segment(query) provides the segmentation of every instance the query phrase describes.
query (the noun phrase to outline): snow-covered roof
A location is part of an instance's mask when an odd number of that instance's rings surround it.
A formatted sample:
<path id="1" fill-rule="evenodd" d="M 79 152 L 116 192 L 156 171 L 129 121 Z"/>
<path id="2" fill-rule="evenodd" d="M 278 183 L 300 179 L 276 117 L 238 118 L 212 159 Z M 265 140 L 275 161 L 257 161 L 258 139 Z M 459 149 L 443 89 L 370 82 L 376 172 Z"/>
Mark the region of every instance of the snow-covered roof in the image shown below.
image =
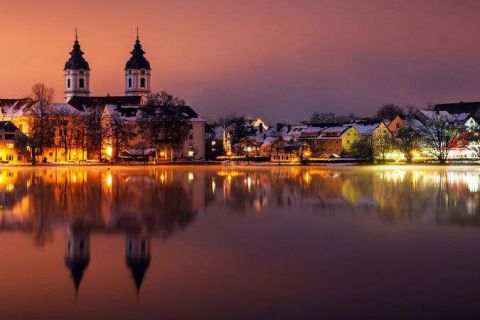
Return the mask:
<path id="1" fill-rule="evenodd" d="M 269 137 L 265 138 L 262 144 L 263 147 L 267 147 L 272 145 L 278 138 L 279 137 Z"/>
<path id="2" fill-rule="evenodd" d="M 342 132 L 348 128 L 347 126 L 334 126 L 332 127 L 328 127 L 322 130 L 322 134 L 325 133 L 329 133 Z"/>
<path id="3" fill-rule="evenodd" d="M 352 126 L 335 126 L 333 127 L 325 128 L 316 139 L 324 140 L 325 139 L 337 139 L 342 137 L 348 132 L 351 127 Z"/>
<path id="4" fill-rule="evenodd" d="M 465 120 L 468 116 L 469 115 L 465 113 L 455 114 L 450 114 L 450 113 L 446 111 L 442 111 L 422 110 L 417 111 L 422 115 L 429 120 L 432 120 L 436 118 L 434 117 L 440 117 L 447 120 L 452 121 L 460 121 Z"/>
<path id="5" fill-rule="evenodd" d="M 325 128 L 321 127 L 310 127 L 303 129 L 302 132 L 305 133 L 318 133 L 320 132 Z"/>
<path id="6" fill-rule="evenodd" d="M 81 113 L 78 109 L 67 103 L 54 103 L 52 107 L 54 113 L 55 111 L 67 113 L 73 115 L 79 114 Z"/>
<path id="7" fill-rule="evenodd" d="M 370 134 L 376 129 L 378 128 L 378 126 L 382 123 L 376 123 L 372 124 L 354 124 L 353 126 L 359 133 L 363 135 Z"/>

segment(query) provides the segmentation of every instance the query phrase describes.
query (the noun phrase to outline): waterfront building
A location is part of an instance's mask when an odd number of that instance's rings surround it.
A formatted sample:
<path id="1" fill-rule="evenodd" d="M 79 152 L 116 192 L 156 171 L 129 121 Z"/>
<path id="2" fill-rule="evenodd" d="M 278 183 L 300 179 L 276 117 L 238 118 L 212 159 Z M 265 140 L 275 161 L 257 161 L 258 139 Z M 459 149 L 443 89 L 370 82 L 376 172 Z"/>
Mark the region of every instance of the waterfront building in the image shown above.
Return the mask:
<path id="1" fill-rule="evenodd" d="M 28 137 L 23 133 L 10 121 L 0 121 L 0 163 L 22 163 L 30 160 L 30 155 L 28 145 Z"/>
<path id="2" fill-rule="evenodd" d="M 151 93 L 151 67 L 143 49 L 137 31 L 137 36 L 131 55 L 125 65 L 125 96 L 90 96 L 90 65 L 85 58 L 76 33 L 73 48 L 64 66 L 64 82 L 65 90 L 64 103 L 55 103 L 48 108 L 47 115 L 53 126 L 49 144 L 43 147 L 41 154 L 36 153 L 37 161 L 42 162 L 53 162 L 99 160 L 111 160 L 114 152 L 111 143 L 106 140 L 101 142 L 101 152 L 86 147 L 92 143 L 83 143 L 83 147 L 60 147 L 59 129 L 53 121 L 64 121 L 65 117 L 58 119 L 59 114 L 65 116 L 70 115 L 70 122 L 75 123 L 75 117 L 86 117 L 90 114 L 97 113 L 108 122 L 113 117 L 119 116 L 133 124 L 135 134 L 139 131 L 138 115 L 147 98 Z M 183 144 L 178 150 L 158 151 L 165 156 L 159 158 L 166 160 L 181 159 L 203 160 L 205 156 L 205 120 L 201 117 L 189 106 L 183 106 L 180 111 L 189 124 L 189 131 Z M 29 98 L 23 99 L 0 99 L 0 120 L 11 121 L 22 132 L 30 138 L 33 134 L 31 126 L 32 120 L 32 107 L 34 103 Z M 138 144 L 146 145 L 141 140 L 141 135 L 137 134 L 137 138 L 131 140 L 127 146 L 117 153 L 127 155 L 134 159 L 139 150 Z"/>
<path id="3" fill-rule="evenodd" d="M 354 143 L 361 138 L 361 134 L 358 131 L 354 126 L 335 126 L 333 127 L 329 127 L 324 129 L 320 132 L 318 137 L 314 138 L 317 151 L 320 156 L 325 157 L 336 156 L 340 156 L 344 152 L 348 152 L 351 148 Z"/>
<path id="4" fill-rule="evenodd" d="M 396 136 L 401 128 L 405 126 L 405 116 L 397 115 L 395 118 L 390 121 L 387 125 L 388 130 L 392 133 L 393 136 Z"/>

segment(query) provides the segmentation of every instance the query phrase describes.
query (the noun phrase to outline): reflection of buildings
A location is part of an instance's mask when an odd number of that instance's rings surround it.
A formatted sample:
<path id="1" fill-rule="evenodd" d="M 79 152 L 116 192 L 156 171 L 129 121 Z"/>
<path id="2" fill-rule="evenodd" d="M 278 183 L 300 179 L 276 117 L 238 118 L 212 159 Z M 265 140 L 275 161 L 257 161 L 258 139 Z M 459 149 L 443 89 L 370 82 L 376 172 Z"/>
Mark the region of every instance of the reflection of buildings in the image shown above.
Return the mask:
<path id="1" fill-rule="evenodd" d="M 89 233 L 88 229 L 81 225 L 73 225 L 67 230 L 66 239 L 65 264 L 70 271 L 75 290 L 75 297 L 77 297 L 80 284 L 84 273 L 89 264 L 90 258 L 89 237 Z"/>
<path id="2" fill-rule="evenodd" d="M 66 231 L 65 250 L 65 266 L 69 269 L 73 283 L 75 292 L 75 298 L 77 298 L 82 279 L 90 261 L 90 227 L 82 221 L 78 220 L 69 226 Z M 126 233 L 125 254 L 126 264 L 131 273 L 136 289 L 138 298 L 145 274 L 150 264 L 151 257 L 150 236 L 146 231 L 132 231 Z"/>
<path id="3" fill-rule="evenodd" d="M 22 169 L 16 168 L 0 171 L 0 232 L 21 231 L 33 236 L 37 245 L 46 245 L 53 239 L 55 226 L 69 226 L 66 236 L 65 262 L 77 291 L 90 263 L 89 236 L 94 233 L 126 235 L 125 260 L 138 292 L 151 262 L 150 238 L 165 239 L 185 230 L 202 213 L 208 211 L 249 214 L 254 213 L 276 214 L 280 208 L 292 208 L 291 212 L 301 214 L 306 209 L 317 214 L 331 214 L 337 210 L 345 215 L 360 212 L 378 217 L 383 221 L 416 220 L 433 224 L 480 225 L 480 170 L 456 168 L 443 169 L 410 167 L 405 168 L 379 167 L 373 168 L 320 168 L 298 167 L 252 168 L 183 167 L 111 168 L 52 168 Z"/>

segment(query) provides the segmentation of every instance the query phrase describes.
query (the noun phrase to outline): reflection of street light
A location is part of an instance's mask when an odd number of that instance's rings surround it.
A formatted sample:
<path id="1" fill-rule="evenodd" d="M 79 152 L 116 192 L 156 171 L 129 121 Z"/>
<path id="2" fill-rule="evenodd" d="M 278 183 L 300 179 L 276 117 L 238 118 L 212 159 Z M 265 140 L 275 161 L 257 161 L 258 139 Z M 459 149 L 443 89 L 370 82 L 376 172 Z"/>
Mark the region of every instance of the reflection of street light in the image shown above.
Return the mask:
<path id="1" fill-rule="evenodd" d="M 113 183 L 113 179 L 111 174 L 108 174 L 106 179 L 106 183 L 108 187 L 111 187 Z"/>

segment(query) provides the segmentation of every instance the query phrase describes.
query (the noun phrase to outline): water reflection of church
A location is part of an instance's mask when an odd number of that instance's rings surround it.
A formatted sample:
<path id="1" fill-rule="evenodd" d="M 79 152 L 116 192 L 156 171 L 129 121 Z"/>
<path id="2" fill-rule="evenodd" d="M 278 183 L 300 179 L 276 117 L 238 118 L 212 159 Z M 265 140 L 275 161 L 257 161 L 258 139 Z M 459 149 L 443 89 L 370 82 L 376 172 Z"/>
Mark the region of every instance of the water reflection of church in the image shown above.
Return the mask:
<path id="1" fill-rule="evenodd" d="M 150 236 L 165 239 L 187 228 L 202 211 L 220 211 L 225 214 L 240 214 L 257 213 L 276 214 L 280 208 L 306 208 L 305 212 L 354 214 L 357 209 L 376 216 L 388 223 L 404 220 L 426 221 L 440 225 L 463 224 L 480 225 L 480 171 L 450 170 L 411 170 L 385 169 L 379 170 L 308 168 L 295 167 L 289 168 L 250 169 L 228 168 L 217 169 L 163 168 L 139 169 L 135 168 L 116 170 L 104 169 L 66 168 L 10 169 L 0 171 L 0 232 L 21 231 L 33 235 L 35 245 L 43 246 L 52 241 L 55 227 L 67 225 L 65 248 L 65 264 L 69 269 L 76 293 L 90 262 L 90 235 L 94 233 L 121 234 L 125 236 L 125 262 L 138 293 L 150 264 Z"/>
<path id="2" fill-rule="evenodd" d="M 75 292 L 75 297 L 77 297 L 79 288 L 84 274 L 90 262 L 90 236 L 91 232 L 88 227 L 80 224 L 71 224 L 66 232 L 65 251 L 65 265 L 70 270 Z M 149 233 L 141 229 L 137 229 L 126 233 L 125 250 L 125 257 L 126 265 L 130 271 L 134 282 L 138 297 L 146 271 L 150 265 L 151 253 L 150 241 L 151 237 Z"/>

